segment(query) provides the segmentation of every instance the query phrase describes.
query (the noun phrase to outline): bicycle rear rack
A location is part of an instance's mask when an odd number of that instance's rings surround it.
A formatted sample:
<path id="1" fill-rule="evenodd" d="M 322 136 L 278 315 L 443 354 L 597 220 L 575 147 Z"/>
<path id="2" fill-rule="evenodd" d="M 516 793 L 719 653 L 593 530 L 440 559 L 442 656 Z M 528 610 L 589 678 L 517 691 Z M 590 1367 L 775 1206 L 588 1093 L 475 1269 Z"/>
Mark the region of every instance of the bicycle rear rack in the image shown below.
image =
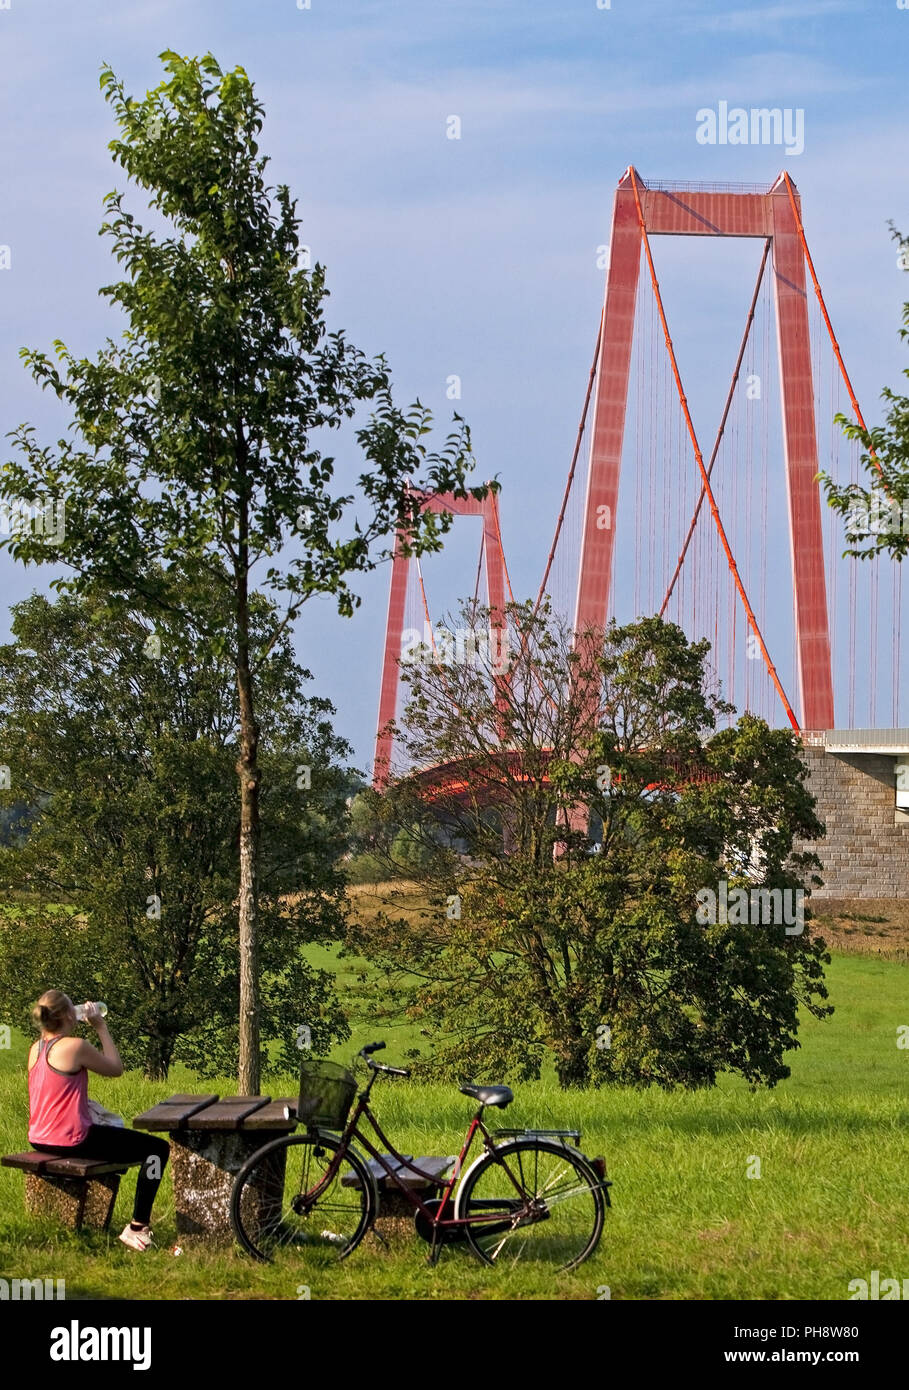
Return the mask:
<path id="1" fill-rule="evenodd" d="M 577 1146 L 581 1137 L 581 1132 L 573 1130 L 548 1130 L 525 1128 L 521 1129 L 498 1129 L 489 1133 L 494 1140 L 501 1138 L 529 1138 L 542 1139 L 547 1138 L 567 1140 Z"/>

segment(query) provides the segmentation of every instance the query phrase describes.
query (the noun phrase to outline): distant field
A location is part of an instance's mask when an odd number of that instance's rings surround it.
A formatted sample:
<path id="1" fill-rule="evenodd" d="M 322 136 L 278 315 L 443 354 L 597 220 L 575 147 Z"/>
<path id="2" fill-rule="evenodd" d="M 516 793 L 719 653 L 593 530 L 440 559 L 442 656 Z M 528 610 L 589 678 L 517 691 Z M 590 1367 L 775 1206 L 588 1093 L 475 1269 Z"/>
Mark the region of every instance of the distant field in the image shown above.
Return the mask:
<path id="1" fill-rule="evenodd" d="M 323 1254 L 261 1268 L 233 1249 L 211 1250 L 183 1236 L 181 1257 L 168 1253 L 176 1238 L 169 1178 L 155 1214 L 156 1250 L 138 1257 L 110 1237 L 72 1234 L 24 1217 L 21 1173 L 0 1169 L 0 1270 L 4 1277 L 65 1277 L 68 1298 L 295 1299 L 306 1284 L 313 1299 L 597 1299 L 608 1286 L 612 1299 L 844 1299 L 849 1281 L 877 1269 L 883 1277 L 909 1278 L 909 1193 L 906 1182 L 907 1052 L 897 1049 L 897 1028 L 909 1024 L 909 969 L 905 963 L 851 952 L 835 955 L 828 977 L 836 1014 L 825 1024 L 808 1019 L 789 1082 L 755 1095 L 730 1078 L 710 1092 L 677 1094 L 620 1090 L 564 1094 L 550 1081 L 521 1086 L 504 1123 L 582 1128 L 584 1150 L 607 1157 L 615 1198 L 598 1255 L 571 1275 L 484 1267 L 460 1250 L 447 1251 L 435 1270 L 425 1266 L 425 1247 L 416 1236 L 387 1251 L 371 1236 L 344 1266 L 324 1262 Z M 376 1089 L 377 1109 L 405 1152 L 452 1153 L 471 1108 L 454 1086 L 393 1082 Z M 25 1037 L 16 1036 L 11 1050 L 0 1053 L 0 1144 L 4 1153 L 26 1148 Z M 150 1084 L 133 1072 L 118 1081 L 92 1080 L 92 1094 L 129 1118 L 173 1091 L 203 1089 L 193 1074 L 176 1068 L 166 1084 Z M 412 1029 L 354 1018 L 354 1038 L 337 1052 L 342 1060 L 375 1034 L 386 1037 L 392 1063 L 414 1039 Z M 124 1179 L 113 1232 L 126 1222 L 133 1179 Z M 265 1087 L 273 1095 L 294 1093 L 295 1077 L 273 1076 Z M 235 1083 L 227 1078 L 204 1088 L 233 1094 Z M 754 1156 L 761 1160 L 761 1178 L 745 1177 Z M 342 975 L 354 972 L 356 962 L 342 961 Z"/>
<path id="2" fill-rule="evenodd" d="M 818 929 L 831 946 L 839 950 L 877 955 L 887 959 L 909 961 L 909 902 L 902 900 L 876 900 L 859 899 L 819 901 L 812 904 L 818 923 Z"/>

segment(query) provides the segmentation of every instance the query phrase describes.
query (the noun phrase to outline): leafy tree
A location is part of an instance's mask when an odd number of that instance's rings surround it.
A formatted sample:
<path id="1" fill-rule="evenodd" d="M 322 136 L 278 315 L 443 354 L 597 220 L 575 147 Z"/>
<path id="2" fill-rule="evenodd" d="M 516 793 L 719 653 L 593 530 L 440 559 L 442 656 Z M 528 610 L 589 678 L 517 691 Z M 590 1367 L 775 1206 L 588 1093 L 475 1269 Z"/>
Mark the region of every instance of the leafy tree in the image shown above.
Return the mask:
<path id="1" fill-rule="evenodd" d="M 161 55 L 166 77 L 142 99 L 132 98 L 110 68 L 103 68 L 100 85 L 120 128 L 109 149 L 132 183 L 145 193 L 159 233 L 142 226 L 117 190 L 108 195 L 105 234 L 125 275 L 100 291 L 127 320 L 126 331 L 89 360 L 55 342 L 56 362 L 40 351 L 22 351 L 33 377 L 73 411 L 71 432 L 54 446 L 42 446 L 28 424 L 14 432 L 15 455 L 0 479 L 0 496 L 17 504 L 63 498 L 67 504 L 64 536 L 21 530 L 6 542 L 20 560 L 62 562 L 74 571 L 66 583 L 78 593 L 92 586 L 122 608 L 142 607 L 153 619 L 189 611 L 200 579 L 222 589 L 216 618 L 198 637 L 230 658 L 238 695 L 240 1034 L 239 1089 L 246 1094 L 259 1091 L 259 1017 L 260 673 L 269 652 L 312 594 L 332 594 L 344 616 L 359 603 L 351 579 L 389 556 L 388 537 L 404 525 L 414 552 L 438 549 L 452 517 L 419 511 L 422 490 L 465 492 L 470 440 L 460 417 L 440 452 L 427 451 L 430 415 L 418 402 L 405 411 L 395 406 L 385 359 L 370 360 L 324 323 L 325 269 L 302 265 L 297 210 L 287 187 L 266 185 L 267 158 L 258 149 L 264 111 L 242 66 L 224 73 L 212 55 L 190 60 L 168 51 Z M 258 565 L 257 586 L 285 604 L 253 642 L 250 613 L 251 576 Z M 339 470 L 325 447 L 332 432 L 358 421 Z M 357 475 L 357 454 L 367 467 Z"/>
<path id="2" fill-rule="evenodd" d="M 23 842 L 27 836 L 32 816 L 32 809 L 27 802 L 15 800 L 12 804 L 0 810 L 0 845 L 6 846 Z"/>
<path id="3" fill-rule="evenodd" d="M 888 406 L 884 423 L 871 429 L 863 428 L 845 415 L 836 417 L 845 435 L 862 446 L 861 465 L 870 478 L 870 485 L 864 486 L 857 482 L 839 485 L 826 473 L 820 474 L 829 505 L 845 518 L 847 553 L 864 558 L 887 552 L 900 562 L 909 549 L 909 395 L 901 395 L 886 386 L 881 394 Z M 901 248 L 901 264 L 909 270 L 909 242 L 891 225 L 892 235 Z M 909 305 L 904 304 L 900 337 L 909 344 Z M 909 378 L 909 367 L 903 373 Z"/>
<path id="4" fill-rule="evenodd" d="M 229 656 L 211 654 L 177 618 L 161 620 L 154 635 L 139 612 L 111 614 L 88 598 L 35 596 L 13 607 L 14 642 L 0 649 L 0 748 L 12 772 L 7 801 L 25 796 L 36 809 L 29 838 L 0 852 L 0 882 L 8 901 L 0 916 L 0 997 L 6 1021 L 24 1024 L 35 997 L 52 984 L 78 998 L 104 998 L 122 1025 L 117 1035 L 125 1060 L 162 1079 L 175 1057 L 209 1075 L 236 1066 L 239 975 L 236 886 L 240 835 L 233 772 L 237 757 L 239 701 Z M 335 864 L 345 843 L 347 775 L 339 762 L 350 750 L 332 734 L 330 704 L 301 694 L 308 674 L 295 662 L 285 633 L 260 666 L 264 842 L 259 901 L 263 992 L 262 1035 L 274 1058 L 294 1067 L 298 1024 L 309 1025 L 313 1046 L 323 1051 L 348 1031 L 328 974 L 309 968 L 302 950 L 310 941 L 339 939 L 344 913 L 344 884 Z M 256 594 L 249 604 L 252 640 L 261 643 L 274 624 L 273 606 Z M 220 585 L 209 585 L 209 604 L 220 602 Z"/>
<path id="5" fill-rule="evenodd" d="M 431 865 L 434 853 L 424 844 L 423 826 L 413 825 L 391 826 L 375 816 L 376 800 L 365 787 L 361 787 L 352 801 L 350 809 L 351 831 L 350 841 L 351 853 L 345 865 L 345 873 L 350 883 L 376 883 L 400 873 L 407 877 L 419 878 L 421 871 Z"/>
<path id="6" fill-rule="evenodd" d="M 795 843 L 821 835 L 795 737 L 749 715 L 718 733 L 715 724 L 730 708 L 708 692 L 705 669 L 708 643 L 689 643 L 679 628 L 655 618 L 609 628 L 602 643 L 586 638 L 573 649 L 569 632 L 526 606 L 511 609 L 510 669 L 503 682 L 480 645 L 476 661 L 411 667 L 411 697 L 400 736 L 419 773 L 394 782 L 385 796 L 373 795 L 375 825 L 387 824 L 386 847 L 393 845 L 398 824 L 420 824 L 433 866 L 421 872 L 429 903 L 417 920 L 394 919 L 387 913 L 351 926 L 350 945 L 372 956 L 385 970 L 381 991 L 389 1008 L 404 1008 L 434 1042 L 427 1068 L 533 1078 L 549 1057 L 563 1086 L 608 1082 L 702 1087 L 727 1070 L 768 1086 L 790 1074 L 783 1055 L 798 1044 L 798 1007 L 823 1018 L 825 942 L 786 931 L 786 921 L 757 926 L 730 920 L 699 924 L 700 889 L 800 890 L 816 881 L 817 857 Z M 445 777 L 433 778 L 424 769 L 445 763 Z"/>

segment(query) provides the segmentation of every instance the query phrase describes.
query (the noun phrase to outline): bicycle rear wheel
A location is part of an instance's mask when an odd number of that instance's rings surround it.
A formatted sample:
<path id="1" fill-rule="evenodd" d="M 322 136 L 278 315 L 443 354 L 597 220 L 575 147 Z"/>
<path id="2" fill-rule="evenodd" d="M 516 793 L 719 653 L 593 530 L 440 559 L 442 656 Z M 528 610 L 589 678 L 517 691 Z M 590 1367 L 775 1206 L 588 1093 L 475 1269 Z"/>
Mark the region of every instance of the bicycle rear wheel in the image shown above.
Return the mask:
<path id="1" fill-rule="evenodd" d="M 528 1260 L 555 1262 L 558 1269 L 571 1269 L 588 1257 L 598 1245 L 605 1217 L 605 1202 L 598 1175 L 579 1151 L 557 1141 L 528 1138 L 509 1142 L 481 1159 L 467 1172 L 457 1197 L 457 1216 L 474 1221 L 465 1227 L 467 1241 L 475 1254 L 489 1264 Z"/>
<path id="2" fill-rule="evenodd" d="M 305 1134 L 279 1137 L 253 1154 L 238 1172 L 231 1191 L 230 1220 L 238 1241 L 253 1257 L 267 1262 L 282 1250 L 326 1249 L 342 1260 L 356 1248 L 375 1216 L 377 1201 L 372 1175 L 359 1156 L 348 1148 L 329 1179 L 328 1172 L 341 1147 L 340 1141 L 330 1136 Z"/>

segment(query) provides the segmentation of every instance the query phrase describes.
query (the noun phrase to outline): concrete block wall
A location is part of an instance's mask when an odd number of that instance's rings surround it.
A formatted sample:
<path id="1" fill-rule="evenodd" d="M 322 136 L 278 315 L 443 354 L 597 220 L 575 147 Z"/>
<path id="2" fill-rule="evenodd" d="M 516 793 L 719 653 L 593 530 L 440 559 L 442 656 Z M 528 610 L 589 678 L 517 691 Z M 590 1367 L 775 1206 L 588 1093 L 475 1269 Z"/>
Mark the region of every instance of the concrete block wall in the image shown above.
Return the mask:
<path id="1" fill-rule="evenodd" d="M 817 799 L 816 814 L 826 824 L 827 836 L 814 843 L 799 847 L 813 850 L 822 861 L 824 886 L 813 894 L 816 899 L 909 898 L 909 820 L 896 823 L 894 757 L 881 754 L 833 754 L 813 743 L 809 734 L 803 741 L 803 756 L 809 770 L 808 787 Z"/>

